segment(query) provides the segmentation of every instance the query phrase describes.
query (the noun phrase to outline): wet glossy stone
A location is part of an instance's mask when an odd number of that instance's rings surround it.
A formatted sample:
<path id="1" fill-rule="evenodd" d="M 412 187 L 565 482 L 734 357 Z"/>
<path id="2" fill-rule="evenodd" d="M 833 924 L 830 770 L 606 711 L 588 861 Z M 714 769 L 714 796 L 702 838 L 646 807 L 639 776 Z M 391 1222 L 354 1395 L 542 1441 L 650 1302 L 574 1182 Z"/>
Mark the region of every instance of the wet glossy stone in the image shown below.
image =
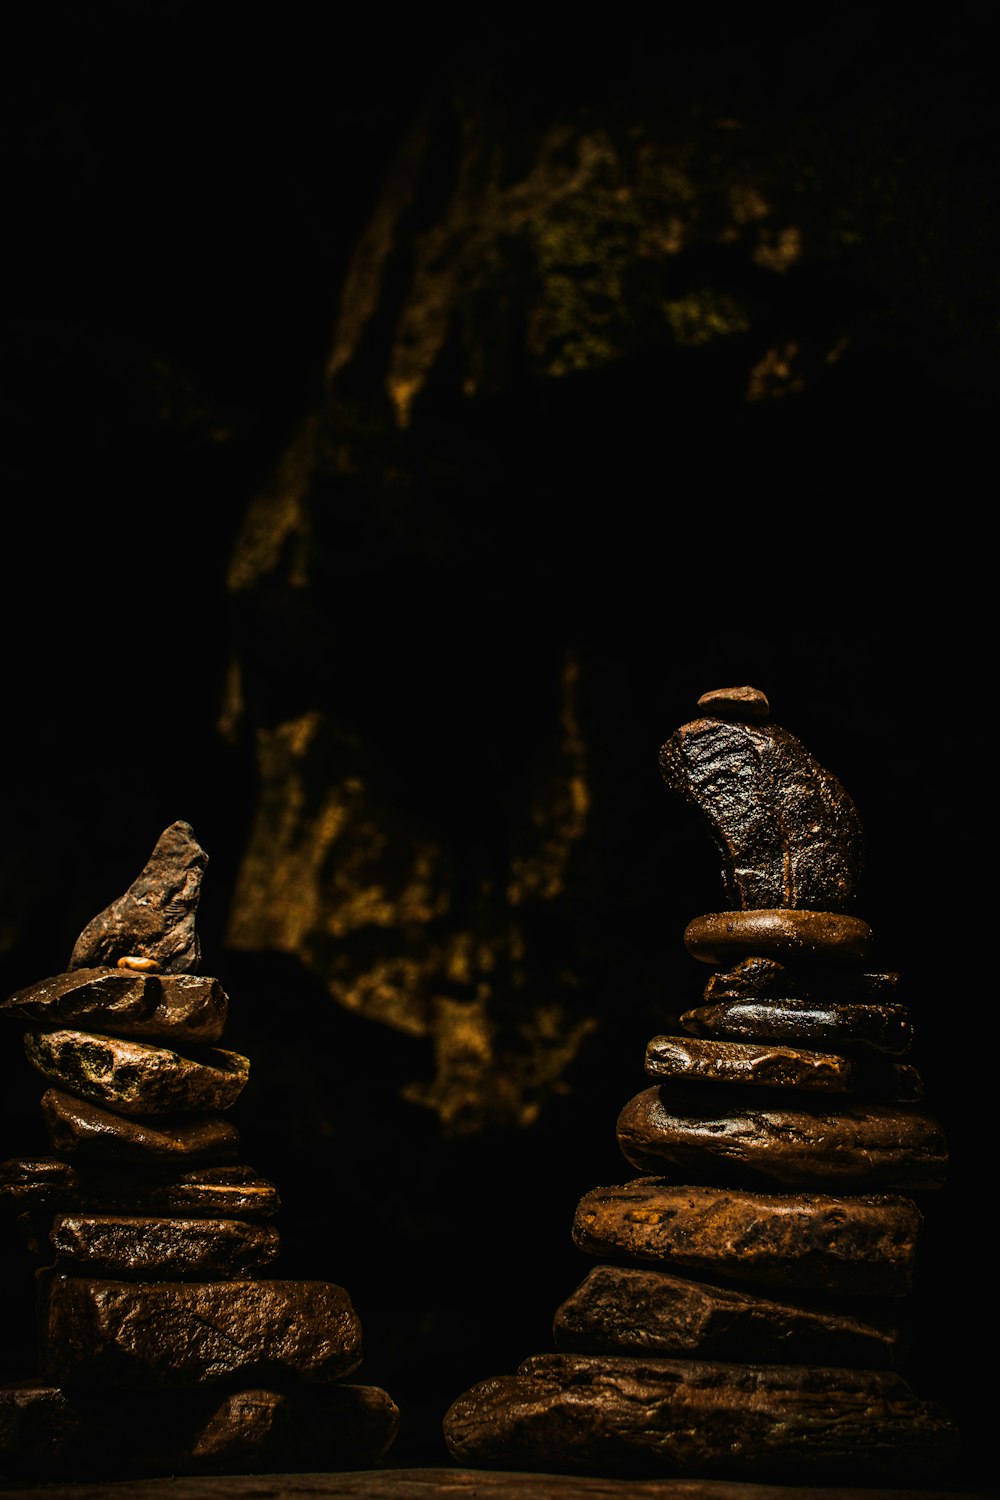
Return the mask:
<path id="1" fill-rule="evenodd" d="M 714 1286 L 651 1269 L 604 1265 L 595 1267 L 555 1314 L 554 1337 L 559 1350 L 599 1353 L 634 1353 L 731 1361 L 841 1364 L 885 1367 L 892 1364 L 898 1333 L 891 1325 L 830 1308 L 801 1306 L 740 1290 Z"/>
<path id="2" fill-rule="evenodd" d="M 707 914 L 693 919 L 684 930 L 684 943 L 689 953 L 701 961 L 714 964 L 729 964 L 739 956 L 775 957 L 780 960 L 841 960 L 848 962 L 863 959 L 871 940 L 871 928 L 859 918 L 828 911 L 777 909 L 749 909 L 740 911 Z"/>
<path id="3" fill-rule="evenodd" d="M 18 991 L 0 1004 L 0 1013 L 52 1027 L 70 1027 L 118 1036 L 148 1038 L 207 1045 L 220 1039 L 226 1023 L 228 1000 L 217 979 L 193 974 L 163 975 L 106 967 L 80 969 L 57 975 Z"/>
<path id="4" fill-rule="evenodd" d="M 726 1110 L 706 1108 L 702 1098 L 683 1100 L 675 1089 L 667 1101 L 666 1091 L 655 1087 L 638 1094 L 621 1110 L 617 1131 L 619 1144 L 627 1160 L 640 1170 L 662 1172 L 665 1160 L 692 1180 L 764 1178 L 794 1188 L 845 1187 L 862 1191 L 881 1188 L 928 1189 L 942 1187 L 947 1173 L 947 1147 L 939 1121 L 919 1110 L 893 1104 L 850 1103 L 835 1110 L 799 1101 L 787 1106 L 732 1105 Z"/>
<path id="5" fill-rule="evenodd" d="M 816 1366 L 745 1365 L 626 1356 L 540 1355 L 523 1362 L 516 1375 L 483 1381 L 453 1404 L 444 1421 L 446 1442 L 455 1462 L 527 1469 L 803 1480 L 820 1477 L 829 1483 L 878 1477 L 895 1484 L 908 1477 L 927 1481 L 955 1459 L 959 1445 L 955 1427 L 939 1406 L 915 1398 L 906 1382 L 891 1373 Z"/>
<path id="6" fill-rule="evenodd" d="M 235 1380 L 266 1384 L 280 1380 L 331 1381 L 351 1373 L 361 1362 L 361 1326 L 346 1290 L 335 1284 L 321 1281 L 267 1280 L 128 1282 L 54 1274 L 43 1289 L 40 1343 L 42 1377 L 65 1387 L 138 1388 L 176 1387 Z"/>
<path id="7" fill-rule="evenodd" d="M 625 1260 L 741 1284 L 841 1295 L 902 1296 L 911 1291 L 923 1215 L 910 1199 L 895 1195 L 840 1196 L 812 1193 L 781 1193 L 680 1185 L 647 1177 L 618 1186 L 596 1188 L 581 1198 L 574 1220 L 573 1240 L 580 1250 L 599 1259 Z"/>
<path id="8" fill-rule="evenodd" d="M 72 1030 L 59 1030 L 50 1032 L 27 1032 L 24 1039 L 26 1055 L 36 1069 L 59 1087 L 117 1113 L 135 1115 L 224 1110 L 230 1108 L 244 1088 L 249 1075 L 249 1060 L 237 1053 L 216 1048 L 208 1049 L 200 1061 L 148 1043 Z"/>
<path id="9" fill-rule="evenodd" d="M 57 1158 L 23 1158 L 0 1163 L 0 1203 L 20 1210 L 73 1209 L 84 1212 L 219 1218 L 273 1216 L 281 1206 L 275 1186 L 245 1165 L 202 1166 L 186 1170 L 171 1170 L 160 1165 L 137 1168 L 103 1166 L 98 1162 L 71 1163 Z"/>
<path id="10" fill-rule="evenodd" d="M 711 975 L 705 985 L 703 998 L 706 1003 L 734 999 L 768 998 L 783 1002 L 789 997 L 837 1002 L 858 1001 L 876 1001 L 891 1002 L 897 998 L 899 976 L 897 972 L 867 972 L 837 964 L 783 963 L 773 958 L 749 956 Z"/>
<path id="11" fill-rule="evenodd" d="M 896 1056 L 904 1055 L 912 1046 L 913 1032 L 908 1010 L 903 1005 L 883 1002 L 831 1003 L 806 999 L 724 1000 L 692 1008 L 681 1015 L 680 1024 L 693 1035 L 713 1038 L 760 1042 L 798 1042 L 832 1046 L 864 1046 Z"/>
<path id="12" fill-rule="evenodd" d="M 676 1079 L 689 1082 L 734 1083 L 750 1086 L 843 1093 L 853 1089 L 857 1070 L 849 1060 L 836 1054 L 811 1051 L 767 1043 L 747 1043 L 660 1036 L 648 1042 L 645 1057 L 645 1072 L 656 1079 Z"/>
<path id="13" fill-rule="evenodd" d="M 280 1241 L 276 1229 L 245 1220 L 136 1217 L 71 1213 L 56 1216 L 49 1237 L 58 1262 L 71 1262 L 84 1267 L 91 1276 L 138 1279 L 154 1277 L 200 1279 L 235 1277 L 271 1264 L 279 1255 Z"/>
<path id="14" fill-rule="evenodd" d="M 48 1131 L 51 1150 L 74 1159 L 157 1162 L 227 1160 L 236 1156 L 241 1139 L 235 1126 L 223 1116 L 170 1117 L 162 1116 L 152 1121 L 124 1116 L 51 1088 L 41 1097 L 40 1106 Z"/>

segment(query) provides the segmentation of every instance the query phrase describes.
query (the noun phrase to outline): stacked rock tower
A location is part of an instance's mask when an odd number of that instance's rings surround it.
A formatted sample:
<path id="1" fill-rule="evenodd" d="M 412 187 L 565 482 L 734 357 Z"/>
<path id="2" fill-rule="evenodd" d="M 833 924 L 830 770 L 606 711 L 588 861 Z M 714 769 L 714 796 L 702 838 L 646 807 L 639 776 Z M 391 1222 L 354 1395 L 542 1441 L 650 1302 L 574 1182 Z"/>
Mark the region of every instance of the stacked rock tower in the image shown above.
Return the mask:
<path id="1" fill-rule="evenodd" d="M 666 784 L 705 819 L 722 855 L 728 910 L 693 919 L 683 935 L 689 954 L 712 967 L 701 1003 L 680 1016 L 683 1035 L 654 1037 L 646 1050 L 646 1071 L 655 1082 L 625 1105 L 618 1120 L 618 1141 L 628 1162 L 646 1176 L 585 1194 L 575 1215 L 574 1242 L 599 1262 L 554 1316 L 557 1352 L 527 1358 L 515 1375 L 486 1380 L 459 1398 L 445 1417 L 445 1436 L 455 1460 L 470 1465 L 800 1482 L 920 1483 L 946 1474 L 957 1453 L 957 1431 L 938 1405 L 918 1398 L 895 1368 L 899 1339 L 893 1311 L 912 1289 L 922 1217 L 918 1196 L 943 1184 L 948 1159 L 942 1130 L 921 1105 L 920 1075 L 901 1059 L 911 1046 L 911 1023 L 893 974 L 865 970 L 871 929 L 851 911 L 862 864 L 862 829 L 852 799 L 791 734 L 771 723 L 765 694 L 745 686 L 708 693 L 698 700 L 703 716 L 675 731 L 660 752 Z"/>
<path id="2" fill-rule="evenodd" d="M 23 1026 L 26 1056 L 50 1084 L 40 1102 L 53 1155 L 0 1165 L 0 1199 L 15 1209 L 44 1265 L 39 1271 L 39 1378 L 0 1387 L 0 1472 L 32 1475 L 348 1467 L 376 1462 L 393 1441 L 399 1413 L 384 1390 L 343 1382 L 361 1363 L 362 1329 L 347 1292 L 331 1281 L 273 1279 L 281 1242 L 271 1220 L 280 1205 L 275 1188 L 239 1162 L 239 1133 L 226 1115 L 248 1079 L 249 1060 L 219 1046 L 229 1003 L 217 979 L 201 976 L 195 919 L 206 858 L 187 822 L 166 829 L 134 885 L 83 929 L 65 972 L 15 993 L 0 1009 Z"/>

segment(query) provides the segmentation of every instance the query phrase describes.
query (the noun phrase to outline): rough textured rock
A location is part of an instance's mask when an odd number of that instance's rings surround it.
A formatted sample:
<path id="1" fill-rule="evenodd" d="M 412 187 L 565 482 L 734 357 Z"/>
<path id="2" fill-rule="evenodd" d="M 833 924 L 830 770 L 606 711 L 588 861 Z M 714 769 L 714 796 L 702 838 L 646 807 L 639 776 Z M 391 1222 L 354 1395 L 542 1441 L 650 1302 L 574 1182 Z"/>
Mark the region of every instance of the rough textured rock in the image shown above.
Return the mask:
<path id="1" fill-rule="evenodd" d="M 216 1042 L 222 1035 L 227 1017 L 228 999 L 217 979 L 191 974 L 163 975 L 106 967 L 80 969 L 57 975 L 19 991 L 0 1004 L 0 1012 L 52 1027 L 70 1026 L 117 1035 L 205 1044 Z"/>
<path id="2" fill-rule="evenodd" d="M 920 1479 L 939 1475 L 958 1452 L 957 1432 L 938 1406 L 914 1398 L 906 1382 L 887 1372 L 804 1366 L 753 1366 L 607 1356 L 543 1355 L 524 1361 L 516 1376 L 484 1381 L 460 1398 L 445 1416 L 445 1439 L 456 1462 L 507 1467 L 809 1480 Z"/>
<path id="3" fill-rule="evenodd" d="M 772 958 L 749 956 L 710 976 L 705 985 L 703 997 L 706 1002 L 734 999 L 761 998 L 781 999 L 790 996 L 835 1002 L 877 1000 L 889 1002 L 895 998 L 899 980 L 898 972 L 859 972 L 841 965 L 787 964 Z"/>
<path id="4" fill-rule="evenodd" d="M 554 1340 L 561 1351 L 636 1353 L 728 1361 L 818 1363 L 885 1367 L 892 1364 L 898 1331 L 885 1321 L 868 1320 L 838 1308 L 801 1306 L 734 1289 L 718 1287 L 650 1269 L 605 1265 L 595 1267 L 555 1314 Z"/>
<path id="5" fill-rule="evenodd" d="M 345 1289 L 331 1282 L 298 1280 L 250 1280 L 211 1282 L 127 1282 L 54 1274 L 43 1291 L 40 1339 L 42 1378 L 67 1387 L 138 1388 L 176 1387 L 236 1380 L 266 1384 L 285 1380 L 330 1381 L 351 1373 L 361 1362 L 361 1325 Z"/>
<path id="6" fill-rule="evenodd" d="M 762 1178 L 796 1188 L 846 1187 L 862 1191 L 882 1188 L 927 1189 L 941 1187 L 946 1177 L 948 1157 L 944 1134 L 937 1120 L 923 1111 L 890 1104 L 844 1104 L 835 1111 L 797 1101 L 795 1106 L 739 1104 L 714 1111 L 705 1106 L 703 1092 L 697 1099 L 655 1087 L 638 1094 L 621 1110 L 617 1130 L 619 1144 L 628 1161 L 641 1170 L 662 1172 L 664 1160 L 694 1180 Z"/>
<path id="7" fill-rule="evenodd" d="M 909 1198 L 889 1195 L 838 1197 L 822 1194 L 761 1192 L 679 1185 L 648 1177 L 617 1186 L 597 1188 L 581 1197 L 572 1227 L 574 1243 L 587 1254 L 602 1259 L 627 1260 L 745 1284 L 847 1295 L 906 1295 L 911 1289 L 923 1215 Z"/>
<path id="8" fill-rule="evenodd" d="M 90 1276 L 136 1279 L 155 1277 L 201 1279 L 234 1277 L 272 1263 L 279 1255 L 280 1243 L 277 1229 L 244 1220 L 135 1217 L 71 1213 L 56 1216 L 49 1237 L 58 1261 L 83 1265 Z"/>
<path id="9" fill-rule="evenodd" d="M 134 955 L 155 960 L 164 973 L 196 973 L 200 962 L 200 946 L 195 924 L 202 879 L 208 858 L 187 822 L 177 821 L 162 832 L 146 865 L 127 891 L 91 920 L 77 939 L 66 967 L 70 970 L 116 964 L 121 957 Z"/>
<path id="10" fill-rule="evenodd" d="M 398 1427 L 399 1412 L 386 1392 L 376 1387 L 341 1383 L 279 1391 L 256 1387 L 221 1393 L 216 1387 L 155 1393 L 116 1391 L 113 1398 L 37 1384 L 0 1387 L 0 1446 L 7 1472 L 45 1475 L 64 1475 L 213 1473 L 228 1470 L 273 1471 L 278 1468 L 325 1470 L 376 1463 L 390 1445 Z"/>
<path id="11" fill-rule="evenodd" d="M 645 1057 L 645 1071 L 654 1078 L 739 1084 L 762 1087 L 843 1093 L 852 1090 L 856 1080 L 856 1069 L 849 1059 L 832 1053 L 824 1053 L 765 1043 L 747 1043 L 660 1036 L 648 1042 Z"/>
<path id="12" fill-rule="evenodd" d="M 743 911 L 707 914 L 691 920 L 684 932 L 684 943 L 691 956 L 708 963 L 725 965 L 742 956 L 776 957 L 780 960 L 837 961 L 863 960 L 871 940 L 871 929 L 863 919 L 835 912 L 778 908 L 756 908 Z"/>
<path id="13" fill-rule="evenodd" d="M 274 1185 L 244 1165 L 205 1166 L 185 1171 L 164 1171 L 163 1166 L 133 1170 L 102 1167 L 99 1162 L 70 1163 L 56 1158 L 10 1159 L 0 1165 L 0 1202 L 15 1208 L 36 1209 L 59 1209 L 140 1215 L 173 1215 L 214 1218 L 271 1217 L 279 1210 L 280 1200 Z"/>
<path id="14" fill-rule="evenodd" d="M 42 1097 L 40 1105 L 53 1151 L 77 1159 L 156 1162 L 225 1160 L 234 1158 L 239 1148 L 240 1138 L 235 1126 L 223 1116 L 159 1117 L 152 1121 L 127 1117 L 51 1088 Z"/>
<path id="15" fill-rule="evenodd" d="M 236 1102 L 249 1077 L 249 1059 L 221 1048 L 208 1048 L 201 1059 L 188 1058 L 169 1049 L 138 1041 L 66 1029 L 48 1032 L 26 1032 L 23 1044 L 30 1063 L 58 1087 L 124 1115 L 144 1115 L 226 1110 Z"/>
<path id="16" fill-rule="evenodd" d="M 832 1046 L 861 1045 L 896 1056 L 904 1055 L 912 1045 L 912 1026 L 906 1006 L 886 1002 L 842 1003 L 797 999 L 732 999 L 718 1001 L 690 1009 L 681 1015 L 680 1024 L 690 1033 L 699 1036 L 746 1041 L 790 1041 Z"/>
<path id="17" fill-rule="evenodd" d="M 863 863 L 863 830 L 853 802 L 837 779 L 823 768 L 796 738 L 778 726 L 705 716 L 679 728 L 660 749 L 660 766 L 668 786 L 705 819 L 722 856 L 724 885 L 731 906 L 745 909 L 790 908 L 843 912 L 852 904 Z"/>

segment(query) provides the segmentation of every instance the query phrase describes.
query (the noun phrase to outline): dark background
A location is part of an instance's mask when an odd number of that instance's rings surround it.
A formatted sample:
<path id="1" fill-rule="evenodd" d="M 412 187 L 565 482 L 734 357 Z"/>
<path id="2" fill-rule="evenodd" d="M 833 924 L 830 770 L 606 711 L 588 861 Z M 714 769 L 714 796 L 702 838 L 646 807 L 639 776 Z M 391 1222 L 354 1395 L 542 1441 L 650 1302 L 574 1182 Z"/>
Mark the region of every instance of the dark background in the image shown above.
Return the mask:
<path id="1" fill-rule="evenodd" d="M 679 939 L 685 921 L 718 901 L 714 864 L 658 783 L 655 751 L 707 688 L 748 681 L 856 798 L 869 838 L 863 912 L 876 930 L 876 961 L 903 971 L 929 1096 L 952 1141 L 953 1178 L 932 1203 L 914 1325 L 913 1384 L 949 1407 L 967 1435 L 970 1476 L 984 1460 L 988 1399 L 970 1359 L 990 1349 L 994 1274 L 989 1247 L 993 1001 L 993 542 L 998 327 L 992 7 L 959 5 L 923 29 L 887 7 L 845 7 L 804 18 L 613 20 L 598 39 L 577 23 L 481 21 L 463 37 L 426 15 L 365 18 L 292 5 L 251 17 L 235 7 L 165 4 L 40 6 L 5 26 L 4 635 L 3 981 L 5 993 L 61 969 L 80 926 L 133 879 L 162 826 L 186 817 L 211 855 L 200 924 L 207 966 L 233 995 L 232 1044 L 251 1054 L 256 1079 L 239 1107 L 248 1158 L 281 1188 L 287 1274 L 329 1276 L 351 1289 L 368 1335 L 363 1378 L 386 1386 L 405 1414 L 394 1462 L 444 1461 L 439 1416 L 466 1386 L 551 1346 L 551 1314 L 585 1272 L 568 1232 L 579 1194 L 627 1175 L 613 1141 L 616 1111 L 642 1085 L 641 1052 L 650 1033 L 698 992 Z M 891 120 L 892 189 L 907 185 L 910 217 L 872 234 L 861 267 L 812 266 L 794 286 L 795 315 L 818 327 L 846 310 L 868 336 L 838 379 L 758 412 L 734 403 L 725 360 L 679 367 L 653 348 L 560 383 L 518 371 L 467 419 L 443 386 L 427 393 L 415 441 L 446 460 L 445 501 L 432 500 L 437 553 L 368 537 L 365 568 L 332 572 L 321 648 L 261 628 L 224 586 L 243 516 L 320 392 L 340 288 L 401 136 L 418 110 L 486 77 L 513 133 L 560 116 L 726 113 L 781 134 L 820 119 L 840 144 L 843 175 L 879 195 L 867 136 L 874 118 Z M 596 815 L 573 900 L 536 938 L 550 968 L 564 949 L 592 955 L 585 1000 L 602 1025 L 532 1129 L 493 1127 L 451 1138 L 399 1091 L 427 1062 L 430 1044 L 344 1012 L 293 955 L 226 949 L 226 920 L 258 790 L 250 733 L 227 742 L 216 730 L 228 662 L 243 653 L 263 725 L 314 701 L 345 705 L 393 799 L 452 848 L 493 847 L 532 768 L 539 719 L 551 711 L 553 667 L 570 648 L 579 661 Z M 15 1032 L 4 1051 L 3 1156 L 45 1149 Z M 31 1267 L 13 1244 L 4 1260 L 11 1371 L 29 1357 L 19 1305 Z"/>

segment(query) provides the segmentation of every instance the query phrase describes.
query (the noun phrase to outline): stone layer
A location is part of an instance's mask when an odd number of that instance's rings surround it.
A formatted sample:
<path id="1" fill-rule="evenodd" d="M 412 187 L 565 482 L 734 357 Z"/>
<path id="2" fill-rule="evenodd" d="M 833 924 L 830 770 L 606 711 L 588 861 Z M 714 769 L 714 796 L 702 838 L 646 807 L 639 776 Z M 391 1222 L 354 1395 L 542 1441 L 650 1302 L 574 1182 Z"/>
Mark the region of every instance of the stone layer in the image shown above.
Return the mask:
<path id="1" fill-rule="evenodd" d="M 56 1216 L 49 1237 L 59 1263 L 70 1262 L 84 1267 L 90 1276 L 137 1279 L 154 1277 L 200 1279 L 237 1277 L 274 1263 L 280 1251 L 279 1235 L 274 1228 L 245 1220 L 136 1217 L 71 1213 Z"/>
<path id="2" fill-rule="evenodd" d="M 0 1004 L 0 1013 L 55 1028 L 71 1027 L 119 1036 L 175 1041 L 188 1044 L 212 1044 L 222 1036 L 227 1018 L 228 998 L 216 978 L 189 974 L 163 975 L 96 966 L 56 975 L 17 992 Z"/>
<path id="3" fill-rule="evenodd" d="M 27 1032 L 24 1039 L 26 1053 L 32 1065 L 56 1086 L 114 1112 L 130 1116 L 223 1111 L 234 1105 L 249 1077 L 249 1059 L 237 1053 L 217 1048 L 207 1049 L 199 1060 L 181 1055 L 172 1050 L 136 1040 L 65 1029 L 48 1032 Z"/>
<path id="4" fill-rule="evenodd" d="M 645 1070 L 651 1077 L 685 1082 L 732 1083 L 748 1086 L 839 1093 L 846 1093 L 855 1087 L 857 1071 L 853 1063 L 843 1056 L 764 1042 L 749 1043 L 658 1035 L 648 1043 L 645 1056 Z"/>
<path id="5" fill-rule="evenodd" d="M 126 1117 L 55 1089 L 49 1089 L 42 1097 L 40 1103 L 52 1151 L 81 1162 L 143 1162 L 151 1164 L 221 1161 L 235 1157 L 241 1144 L 235 1125 L 222 1116 L 176 1117 L 161 1116 L 152 1121 Z"/>
<path id="6" fill-rule="evenodd" d="M 19 1158 L 0 1163 L 0 1202 L 18 1210 L 62 1209 L 83 1212 L 220 1218 L 273 1216 L 281 1206 L 275 1186 L 245 1165 L 219 1165 L 173 1171 L 161 1165 L 140 1170 L 91 1162 L 71 1163 L 55 1158 Z"/>
<path id="7" fill-rule="evenodd" d="M 778 908 L 754 908 L 738 911 L 706 914 L 690 921 L 683 934 L 684 945 L 692 956 L 706 963 L 726 965 L 741 957 L 752 956 L 772 957 L 784 961 L 817 961 L 853 963 L 864 959 L 872 937 L 870 926 L 859 918 L 830 911 Z"/>
<path id="8" fill-rule="evenodd" d="M 860 1046 L 895 1056 L 903 1056 L 912 1046 L 912 1027 L 907 1009 L 901 1004 L 873 1002 L 836 1003 L 792 998 L 772 998 L 765 1000 L 743 999 L 721 1000 L 690 1009 L 680 1016 L 680 1025 L 694 1036 L 748 1042 L 788 1042 L 819 1046 Z"/>

